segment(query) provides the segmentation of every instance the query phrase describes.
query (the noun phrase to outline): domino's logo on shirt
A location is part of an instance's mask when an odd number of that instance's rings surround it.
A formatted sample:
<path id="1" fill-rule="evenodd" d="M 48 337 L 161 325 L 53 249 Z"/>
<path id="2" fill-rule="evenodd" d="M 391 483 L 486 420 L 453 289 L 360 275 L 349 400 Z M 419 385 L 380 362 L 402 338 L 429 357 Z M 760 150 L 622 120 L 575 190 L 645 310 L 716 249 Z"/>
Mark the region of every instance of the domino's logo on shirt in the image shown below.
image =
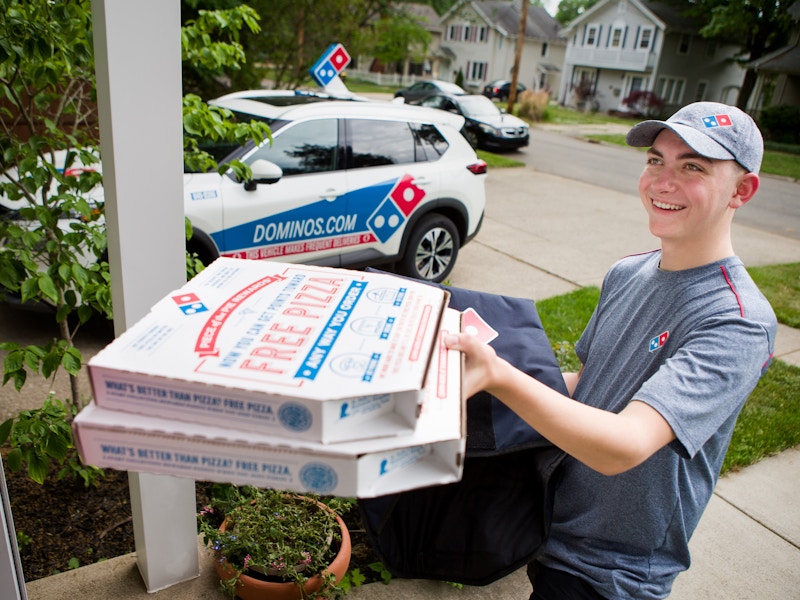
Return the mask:
<path id="1" fill-rule="evenodd" d="M 664 346 L 669 337 L 669 331 L 665 331 L 650 340 L 649 345 L 649 353 L 657 350 Z"/>
<path id="2" fill-rule="evenodd" d="M 732 126 L 732 121 L 729 115 L 725 114 L 718 114 L 707 116 L 702 118 L 703 123 L 706 128 L 727 127 Z"/>

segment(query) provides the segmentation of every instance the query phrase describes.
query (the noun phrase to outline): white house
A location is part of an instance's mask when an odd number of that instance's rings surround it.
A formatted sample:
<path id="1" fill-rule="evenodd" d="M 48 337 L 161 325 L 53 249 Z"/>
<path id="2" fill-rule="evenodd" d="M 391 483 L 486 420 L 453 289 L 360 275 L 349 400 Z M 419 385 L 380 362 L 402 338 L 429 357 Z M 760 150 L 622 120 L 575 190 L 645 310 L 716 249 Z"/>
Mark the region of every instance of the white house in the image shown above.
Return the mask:
<path id="1" fill-rule="evenodd" d="M 497 79 L 510 79 L 515 57 L 516 47 L 520 27 L 521 5 L 519 0 L 460 0 L 441 17 L 441 49 L 454 56 L 449 74 L 442 73 L 442 79 L 454 80 L 459 70 L 464 74 L 464 87 L 474 92 L 480 92 L 487 83 Z M 565 40 L 559 35 L 560 25 L 543 7 L 530 5 L 528 11 L 524 35 L 525 39 L 519 66 L 518 81 L 530 89 L 559 89 L 562 63 L 564 58 Z"/>
<path id="2" fill-rule="evenodd" d="M 573 106 L 587 99 L 583 96 L 588 93 L 594 109 L 602 111 L 624 109 L 622 101 L 633 92 L 639 90 L 652 91 L 665 103 L 664 112 L 669 115 L 683 105 L 693 101 L 703 100 L 735 103 L 744 74 L 743 68 L 730 59 L 739 51 L 739 46 L 706 40 L 697 33 L 702 24 L 682 16 L 676 8 L 665 3 L 642 0 L 602 0 L 573 21 L 561 32 L 567 38 L 562 77 L 557 99 L 564 104 Z"/>
<path id="3" fill-rule="evenodd" d="M 753 113 L 769 106 L 778 106 L 782 105 L 795 106 L 800 105 L 800 3 L 796 2 L 789 7 L 788 12 L 793 21 L 793 28 L 787 45 L 752 62 L 749 66 L 756 70 L 757 76 L 755 87 L 749 101 L 748 109 Z"/>

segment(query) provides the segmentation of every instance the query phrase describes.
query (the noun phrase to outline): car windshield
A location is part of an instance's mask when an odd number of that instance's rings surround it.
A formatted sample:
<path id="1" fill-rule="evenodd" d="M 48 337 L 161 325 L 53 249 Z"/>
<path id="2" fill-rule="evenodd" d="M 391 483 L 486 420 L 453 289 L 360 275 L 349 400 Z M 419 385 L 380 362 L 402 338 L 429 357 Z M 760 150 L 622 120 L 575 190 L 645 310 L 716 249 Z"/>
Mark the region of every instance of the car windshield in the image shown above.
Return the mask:
<path id="1" fill-rule="evenodd" d="M 463 114 L 466 116 L 474 118 L 484 116 L 497 116 L 500 112 L 499 108 L 487 97 L 480 95 L 471 95 L 460 98 L 459 101 Z"/>
<path id="2" fill-rule="evenodd" d="M 448 93 L 453 94 L 462 95 L 466 93 L 464 89 L 457 85 L 452 83 L 444 82 L 440 82 L 438 85 L 442 91 Z"/>

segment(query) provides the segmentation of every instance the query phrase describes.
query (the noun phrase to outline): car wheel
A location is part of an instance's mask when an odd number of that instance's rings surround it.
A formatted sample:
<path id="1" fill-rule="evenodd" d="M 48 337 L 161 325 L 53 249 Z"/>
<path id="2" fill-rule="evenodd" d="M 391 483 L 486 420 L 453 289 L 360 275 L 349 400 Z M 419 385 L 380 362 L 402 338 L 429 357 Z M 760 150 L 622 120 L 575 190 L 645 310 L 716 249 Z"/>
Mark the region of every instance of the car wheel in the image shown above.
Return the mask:
<path id="1" fill-rule="evenodd" d="M 455 265 L 459 248 L 459 234 L 453 222 L 445 216 L 436 214 L 431 214 L 424 217 L 417 225 L 409 238 L 405 254 L 399 266 L 403 274 L 414 278 L 437 283 L 442 282 L 450 273 Z"/>

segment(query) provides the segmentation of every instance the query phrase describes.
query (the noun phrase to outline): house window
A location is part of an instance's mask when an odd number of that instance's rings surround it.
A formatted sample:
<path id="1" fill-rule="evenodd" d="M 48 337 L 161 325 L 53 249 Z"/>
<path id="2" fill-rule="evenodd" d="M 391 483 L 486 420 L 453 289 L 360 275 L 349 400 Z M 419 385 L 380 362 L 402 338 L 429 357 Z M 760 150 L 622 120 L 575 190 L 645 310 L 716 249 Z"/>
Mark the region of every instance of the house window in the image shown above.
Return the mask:
<path id="1" fill-rule="evenodd" d="M 695 95 L 694 101 L 698 102 L 706 100 L 705 98 L 708 86 L 708 81 L 699 81 L 697 87 Z"/>
<path id="2" fill-rule="evenodd" d="M 448 41 L 460 41 L 463 34 L 463 25 L 451 25 L 448 29 Z"/>
<path id="3" fill-rule="evenodd" d="M 611 34 L 610 46 L 613 48 L 619 48 L 622 46 L 623 32 L 622 28 L 615 27 Z"/>
<path id="4" fill-rule="evenodd" d="M 685 55 L 689 53 L 691 44 L 691 36 L 687 34 L 682 34 L 679 39 L 677 52 L 681 55 Z"/>
<path id="5" fill-rule="evenodd" d="M 587 28 L 586 32 L 586 36 L 584 45 L 589 46 L 595 46 L 597 43 L 599 35 L 598 32 L 598 26 L 592 25 Z"/>
<path id="6" fill-rule="evenodd" d="M 546 57 L 548 52 L 548 46 L 547 42 L 543 42 L 542 44 L 541 55 L 542 57 Z"/>
<path id="7" fill-rule="evenodd" d="M 450 25 L 447 31 L 447 41 L 478 43 L 488 41 L 488 28 L 485 26 L 465 25 Z"/>
<path id="8" fill-rule="evenodd" d="M 638 49 L 649 50 L 651 45 L 653 36 L 653 28 L 647 28 L 642 30 L 640 36 L 638 45 Z"/>
<path id="9" fill-rule="evenodd" d="M 627 76 L 627 84 L 626 86 L 627 92 L 624 97 L 626 97 L 637 91 L 644 89 L 644 79 L 639 76 Z"/>
<path id="10" fill-rule="evenodd" d="M 660 77 L 655 90 L 656 95 L 662 99 L 668 104 L 681 104 L 682 102 L 685 83 L 685 79 L 670 77 Z"/>
<path id="11" fill-rule="evenodd" d="M 468 79 L 473 81 L 477 80 L 481 81 L 485 80 L 488 69 L 488 63 L 484 62 L 467 62 L 467 72 L 466 74 Z"/>

